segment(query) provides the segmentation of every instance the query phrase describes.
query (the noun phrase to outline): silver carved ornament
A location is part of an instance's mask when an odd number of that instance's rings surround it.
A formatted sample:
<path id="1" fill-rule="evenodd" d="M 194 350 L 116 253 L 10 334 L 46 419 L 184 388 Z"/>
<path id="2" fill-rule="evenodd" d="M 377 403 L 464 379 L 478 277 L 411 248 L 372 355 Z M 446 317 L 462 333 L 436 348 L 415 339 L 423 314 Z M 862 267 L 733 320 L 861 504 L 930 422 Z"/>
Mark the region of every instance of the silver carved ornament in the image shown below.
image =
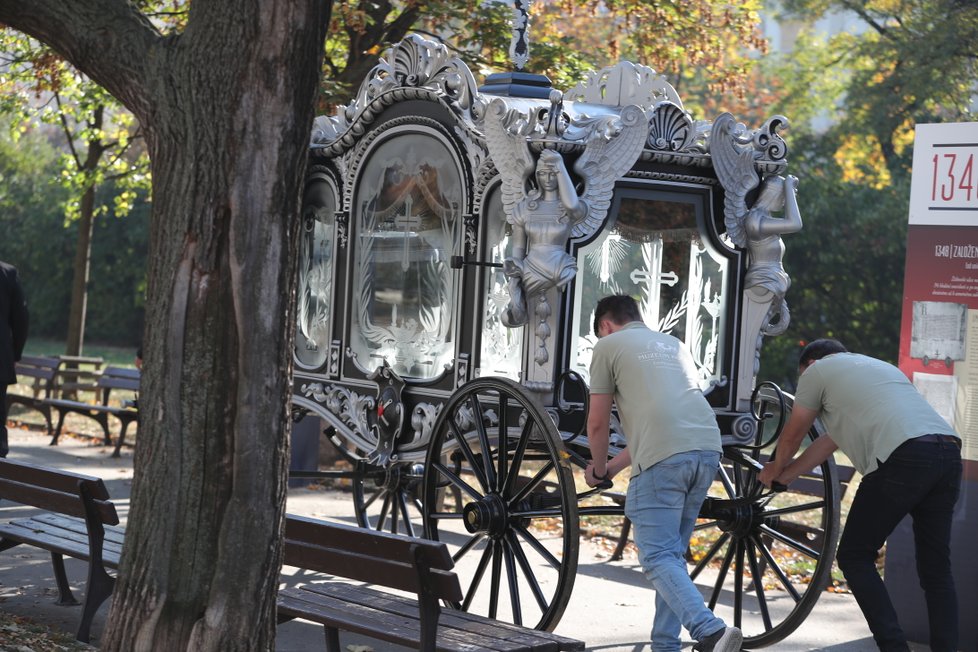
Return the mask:
<path id="1" fill-rule="evenodd" d="M 333 116 L 319 116 L 315 119 L 312 132 L 312 148 L 328 148 L 333 156 L 355 144 L 384 108 L 402 100 L 438 97 L 471 128 L 481 121 L 484 107 L 478 91 L 478 85 L 468 66 L 442 44 L 411 34 L 386 52 L 362 83 L 354 100 L 345 106 L 339 107 Z"/>
<path id="2" fill-rule="evenodd" d="M 552 311 L 546 296 L 551 289 L 561 290 L 576 276 L 577 262 L 566 250 L 570 238 L 586 236 L 602 226 L 611 202 L 615 182 L 630 169 L 643 150 L 648 129 L 645 111 L 633 104 L 614 112 L 604 111 L 594 118 L 583 114 L 570 119 L 564 111 L 562 94 L 552 91 L 549 110 L 512 110 L 504 99 L 495 99 L 487 109 L 484 125 L 487 146 L 501 179 L 501 196 L 506 219 L 513 229 L 513 255 L 503 261 L 511 300 L 503 316 L 503 323 L 510 327 L 527 324 L 533 312 L 540 323 L 536 326 L 537 348 L 534 358 L 541 365 L 548 359 L 546 340 L 551 332 L 547 323 Z M 581 151 L 573 167 L 584 187 L 579 194 L 569 175 L 562 151 Z"/>
<path id="3" fill-rule="evenodd" d="M 761 174 L 783 160 L 788 150 L 776 130 L 788 121 L 779 115 L 768 121 L 763 128 L 750 133 L 727 112 L 716 119 L 712 127 L 709 143 L 715 172 L 725 192 L 724 209 L 725 235 L 734 246 L 748 250 L 748 265 L 745 277 L 741 344 L 741 359 L 754 361 L 753 365 L 741 365 L 751 378 L 743 377 L 738 385 L 741 391 L 750 391 L 759 368 L 759 357 L 763 336 L 779 335 L 787 329 L 790 318 L 785 296 L 791 282 L 782 264 L 784 245 L 780 235 L 799 231 L 803 227 L 796 197 L 798 179 L 790 175 L 786 178 L 773 173 Z M 756 197 L 749 206 L 746 198 L 756 189 Z M 783 211 L 783 217 L 776 217 L 774 213 Z"/>

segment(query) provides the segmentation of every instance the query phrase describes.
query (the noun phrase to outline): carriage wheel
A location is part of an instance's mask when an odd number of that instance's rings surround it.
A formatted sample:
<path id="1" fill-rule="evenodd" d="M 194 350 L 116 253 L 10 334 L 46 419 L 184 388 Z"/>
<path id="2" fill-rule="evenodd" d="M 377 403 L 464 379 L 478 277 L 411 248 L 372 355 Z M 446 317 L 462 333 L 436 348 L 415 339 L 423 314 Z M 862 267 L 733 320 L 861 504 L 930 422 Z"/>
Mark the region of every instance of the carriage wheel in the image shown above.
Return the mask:
<path id="1" fill-rule="evenodd" d="M 579 539 L 577 497 L 572 473 L 556 427 L 547 412 L 516 383 L 503 378 L 480 378 L 466 384 L 452 396 L 440 415 L 430 441 L 423 483 L 425 537 L 449 544 L 464 591 L 464 602 L 451 606 L 521 625 L 551 630 L 556 626 L 570 598 L 577 567 Z M 447 500 L 458 492 L 462 500 Z"/>
<path id="2" fill-rule="evenodd" d="M 356 464 L 356 472 L 353 478 L 353 500 L 357 521 L 361 527 L 411 536 L 420 536 L 423 530 L 422 513 L 420 495 L 423 466 L 419 464 L 401 463 L 383 467 L 373 466 L 361 461 Z"/>
<path id="3" fill-rule="evenodd" d="M 772 494 L 757 481 L 758 466 L 767 459 L 770 450 L 729 447 L 725 451 L 720 470 L 702 510 L 690 547 L 691 576 L 708 598 L 708 606 L 726 622 L 744 630 L 744 648 L 763 647 L 780 641 L 796 629 L 811 611 L 820 594 L 829 585 L 839 531 L 840 509 L 840 488 L 836 466 L 831 458 L 811 473 L 798 479 L 784 492 Z M 765 424 L 777 423 L 778 402 L 772 392 L 761 392 L 758 399 L 762 404 L 758 413 L 776 413 Z M 767 442 L 773 433 L 761 428 L 755 443 Z M 792 399 L 786 396 L 785 409 L 790 413 Z M 805 441 L 810 442 L 819 434 L 813 430 Z"/>

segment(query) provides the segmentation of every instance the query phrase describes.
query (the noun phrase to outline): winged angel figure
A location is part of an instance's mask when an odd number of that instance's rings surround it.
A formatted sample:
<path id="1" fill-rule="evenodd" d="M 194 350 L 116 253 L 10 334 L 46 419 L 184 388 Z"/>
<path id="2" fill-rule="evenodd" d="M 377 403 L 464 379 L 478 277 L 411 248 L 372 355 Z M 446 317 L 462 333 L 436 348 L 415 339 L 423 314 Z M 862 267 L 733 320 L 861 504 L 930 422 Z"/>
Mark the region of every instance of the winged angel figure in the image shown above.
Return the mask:
<path id="1" fill-rule="evenodd" d="M 578 262 L 566 252 L 568 239 L 589 234 L 601 226 L 609 208 L 616 180 L 629 170 L 640 155 L 647 137 L 648 127 L 644 111 L 635 105 L 626 106 L 620 114 L 583 119 L 568 126 L 561 123 L 561 96 L 557 90 L 551 96 L 550 125 L 545 134 L 533 115 L 507 109 L 505 103 L 497 98 L 490 106 L 485 119 L 485 132 L 488 149 L 502 179 L 502 201 L 507 221 L 512 227 L 512 255 L 504 260 L 504 271 L 508 279 L 510 301 L 501 318 L 507 327 L 521 326 L 529 320 L 528 303 L 534 299 L 546 300 L 546 291 L 555 287 L 562 290 L 575 276 Z M 583 192 L 578 194 L 561 154 L 546 145 L 556 145 L 559 132 L 563 134 L 565 142 L 584 141 L 585 149 L 574 165 L 574 170 L 583 182 Z M 536 160 L 531 153 L 529 140 L 542 140 L 546 144 Z"/>
<path id="2" fill-rule="evenodd" d="M 725 191 L 724 217 L 727 236 L 735 246 L 748 249 L 749 263 L 745 279 L 745 293 L 750 293 L 758 304 L 771 302 L 761 332 L 766 335 L 776 335 L 784 332 L 789 322 L 789 314 L 784 297 L 790 285 L 790 279 L 782 265 L 784 245 L 780 234 L 796 232 L 802 228 L 802 221 L 796 198 L 798 179 L 790 174 L 787 178 L 771 174 L 760 181 L 754 166 L 755 149 L 751 144 L 751 136 L 741 137 L 744 126 L 736 124 L 732 115 L 724 112 L 713 124 L 710 139 L 710 148 L 715 172 Z M 760 189 L 753 204 L 748 208 L 746 197 L 760 184 Z M 771 213 L 783 210 L 784 217 L 774 217 Z"/>

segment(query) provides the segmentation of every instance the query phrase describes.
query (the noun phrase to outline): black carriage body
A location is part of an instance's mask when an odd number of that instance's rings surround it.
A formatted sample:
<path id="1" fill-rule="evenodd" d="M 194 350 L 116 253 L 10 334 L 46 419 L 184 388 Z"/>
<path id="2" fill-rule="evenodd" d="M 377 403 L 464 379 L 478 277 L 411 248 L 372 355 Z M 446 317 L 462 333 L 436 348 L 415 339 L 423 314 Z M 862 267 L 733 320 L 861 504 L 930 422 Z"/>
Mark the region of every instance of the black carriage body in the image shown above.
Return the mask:
<path id="1" fill-rule="evenodd" d="M 466 66 L 435 44 L 413 36 L 398 46 L 364 83 L 356 100 L 333 117 L 317 119 L 304 197 L 295 357 L 294 405 L 327 420 L 353 456 L 369 455 L 377 446 L 377 371 L 385 362 L 404 380 L 402 422 L 395 447 L 402 460 L 422 459 L 434 419 L 453 392 L 466 382 L 480 376 L 503 376 L 522 382 L 554 414 L 563 432 L 580 432 L 582 392 L 561 381 L 569 371 L 587 376 L 590 348 L 596 339 L 590 325 L 594 301 L 608 293 L 638 295 L 648 324 L 686 341 L 701 372 L 701 383 L 727 441 L 750 440 L 756 423 L 748 414 L 758 335 L 744 336 L 742 301 L 748 253 L 724 238 L 724 190 L 715 173 L 706 144 L 709 123 L 692 121 L 666 83 L 646 94 L 650 136 L 636 164 L 618 181 L 602 227 L 567 242 L 567 250 L 577 261 L 577 275 L 563 291 L 555 293 L 545 365 L 533 360 L 540 343 L 530 324 L 510 330 L 498 323 L 508 297 L 501 263 L 509 251 L 499 172 L 487 149 L 482 128 L 487 106 L 498 96 L 479 92 Z M 579 85 L 574 104 L 563 106 L 569 119 L 621 108 L 589 104 Z M 504 97 L 513 110 L 542 114 L 551 106 L 547 99 Z M 785 158 L 764 159 L 761 148 L 755 156 L 757 175 L 784 170 Z M 580 155 L 580 147 L 560 145 L 568 162 Z M 768 125 L 766 138 L 781 140 Z M 503 87 L 504 92 L 519 94 L 520 88 Z M 466 263 L 452 268 L 453 256 Z"/>
<path id="2" fill-rule="evenodd" d="M 296 414 L 316 415 L 329 423 L 332 441 L 352 462 L 353 501 L 361 525 L 418 534 L 436 539 L 450 530 L 457 556 L 482 559 L 470 572 L 465 610 L 484 575 L 492 576 L 487 614 L 495 618 L 508 593 L 513 621 L 552 630 L 566 608 L 577 565 L 579 518 L 622 513 L 623 494 L 614 505 L 577 504 L 596 492 L 579 493 L 572 466 L 586 467 L 586 380 L 595 334 L 592 329 L 594 304 L 605 294 L 636 296 L 646 324 L 686 343 L 723 435 L 725 456 L 700 516 L 715 538 L 690 573 L 709 584 L 711 609 L 724 594 L 735 594 L 730 620 L 744 629 L 750 648 L 781 641 L 805 618 L 829 577 L 838 530 L 838 477 L 832 459 L 822 464 L 795 493 L 772 495 L 755 478 L 779 429 L 761 415 L 787 416 L 791 403 L 772 385 L 753 390 L 761 340 L 787 328 L 781 234 L 801 227 L 796 204 L 764 229 L 750 230 L 749 219 L 769 221 L 778 201 L 794 203 L 794 179 L 782 179 L 787 149 L 776 130 L 785 120 L 778 116 L 751 131 L 725 113 L 711 122 L 693 120 L 672 88 L 650 69 L 626 63 L 593 74 L 573 89 L 559 94 L 531 75 L 514 75 L 480 89 L 469 69 L 443 46 L 411 36 L 386 54 L 349 105 L 315 122 L 301 221 L 293 402 Z M 575 192 L 591 204 L 565 240 L 543 242 L 545 255 L 564 265 L 524 304 L 530 320 L 513 329 L 512 269 L 518 256 L 519 211 L 536 211 L 543 181 L 528 171 L 514 194 L 511 156 L 532 160 L 538 176 L 546 150 L 557 152 Z M 778 545 L 809 559 L 813 569 L 808 578 L 789 576 L 771 552 Z M 637 143 L 620 168 L 603 147 L 614 143 Z M 558 548 L 533 533 L 534 523 L 564 533 Z M 780 587 L 775 594 L 751 578 L 763 575 Z M 625 445 L 612 422 L 612 452 Z M 718 579 L 705 579 L 722 557 Z"/>

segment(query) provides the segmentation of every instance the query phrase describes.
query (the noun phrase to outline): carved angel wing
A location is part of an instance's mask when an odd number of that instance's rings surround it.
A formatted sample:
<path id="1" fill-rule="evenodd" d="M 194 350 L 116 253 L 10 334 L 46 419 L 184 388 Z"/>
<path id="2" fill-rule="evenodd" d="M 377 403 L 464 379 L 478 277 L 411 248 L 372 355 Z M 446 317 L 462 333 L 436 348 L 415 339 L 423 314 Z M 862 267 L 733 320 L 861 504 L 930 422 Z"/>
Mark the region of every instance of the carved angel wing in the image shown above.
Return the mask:
<path id="1" fill-rule="evenodd" d="M 522 117 L 515 111 L 507 110 L 505 103 L 499 99 L 495 99 L 487 109 L 484 124 L 484 131 L 489 152 L 494 164 L 500 175 L 502 181 L 501 190 L 503 207 L 508 221 L 511 221 L 514 208 L 526 195 L 528 178 L 532 175 L 535 165 L 526 140 L 519 132 L 517 121 Z M 515 125 L 517 133 L 512 132 Z"/>
<path id="2" fill-rule="evenodd" d="M 724 219 L 727 235 L 736 246 L 747 247 L 747 240 L 744 224 L 748 211 L 746 200 L 747 193 L 758 185 L 759 177 L 754 168 L 752 147 L 739 145 L 735 132 L 736 124 L 732 114 L 724 113 L 715 120 L 710 135 L 710 151 L 715 172 L 725 192 L 724 211 Z"/>
<path id="3" fill-rule="evenodd" d="M 589 209 L 583 220 L 574 226 L 572 233 L 574 237 L 586 236 L 601 227 L 611 203 L 615 182 L 630 169 L 641 153 L 648 135 L 648 122 L 644 111 L 636 105 L 630 105 L 623 108 L 619 118 L 604 117 L 595 123 L 588 137 L 586 147 L 574 165 L 574 170 L 584 181 L 584 191 L 581 197 Z"/>

